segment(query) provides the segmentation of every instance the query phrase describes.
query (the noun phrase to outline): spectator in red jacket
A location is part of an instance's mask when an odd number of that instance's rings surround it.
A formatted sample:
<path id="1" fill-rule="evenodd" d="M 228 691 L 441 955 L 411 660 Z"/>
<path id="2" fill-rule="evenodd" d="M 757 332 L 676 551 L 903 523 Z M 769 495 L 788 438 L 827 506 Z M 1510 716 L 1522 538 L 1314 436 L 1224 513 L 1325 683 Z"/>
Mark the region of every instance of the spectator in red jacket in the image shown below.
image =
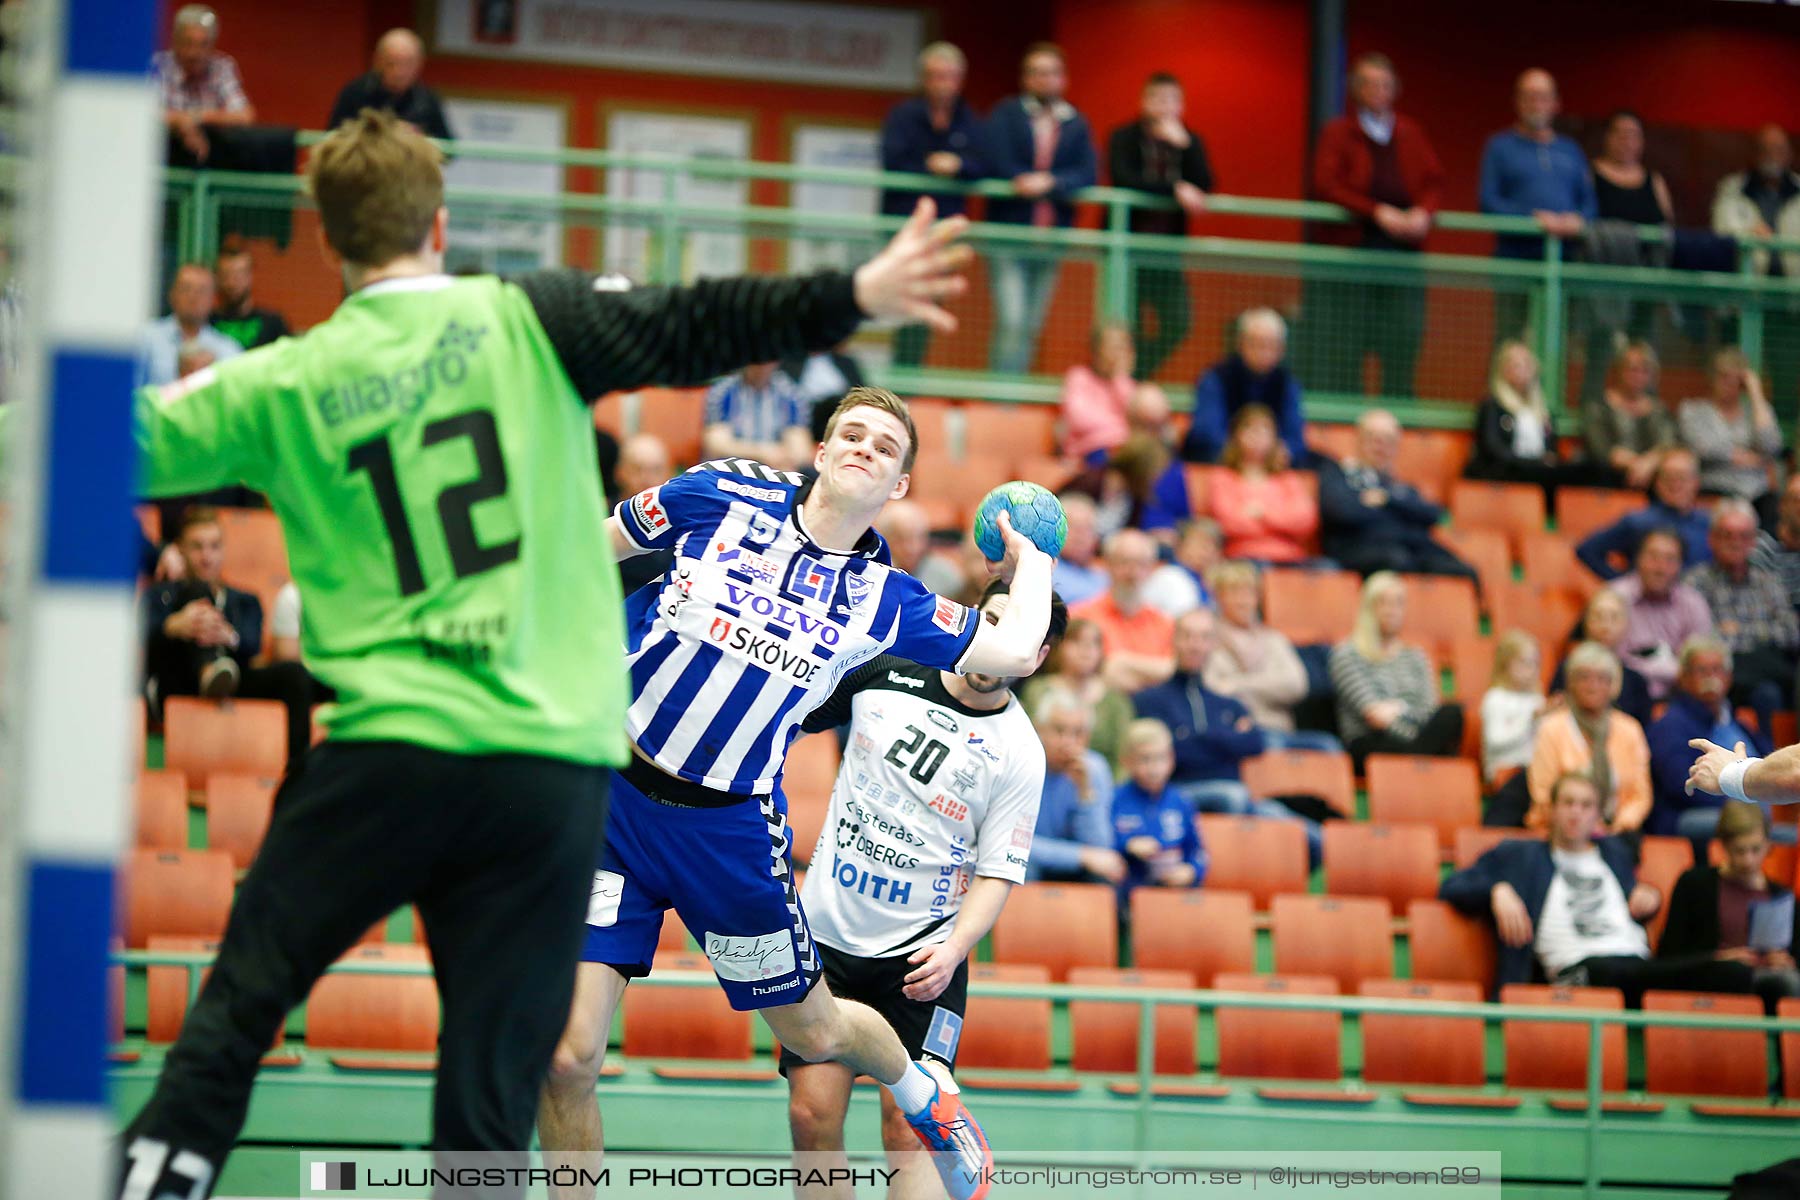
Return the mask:
<path id="1" fill-rule="evenodd" d="M 1341 205 L 1358 218 L 1350 224 L 1320 226 L 1318 240 L 1332 244 L 1404 252 L 1418 252 L 1441 203 L 1444 172 L 1421 125 L 1393 109 L 1400 85 L 1390 60 L 1373 52 L 1359 58 L 1351 69 L 1352 110 L 1326 124 L 1319 137 L 1313 163 L 1313 190 L 1319 199 Z M 1312 336 L 1306 386 L 1332 392 L 1361 392 L 1363 355 L 1374 352 L 1381 369 L 1378 395 L 1413 397 L 1414 373 L 1424 322 L 1423 278 L 1418 282 L 1371 284 L 1318 280 L 1307 288 L 1308 323 L 1334 336 Z"/>

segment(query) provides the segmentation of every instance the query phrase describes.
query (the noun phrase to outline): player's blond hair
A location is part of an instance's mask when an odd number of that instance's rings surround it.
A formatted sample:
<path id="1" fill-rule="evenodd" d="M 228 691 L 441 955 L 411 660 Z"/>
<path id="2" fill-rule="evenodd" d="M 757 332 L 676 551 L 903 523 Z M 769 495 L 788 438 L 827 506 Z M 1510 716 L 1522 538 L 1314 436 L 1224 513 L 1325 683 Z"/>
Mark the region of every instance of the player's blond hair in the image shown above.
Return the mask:
<path id="1" fill-rule="evenodd" d="M 896 417 L 905 427 L 908 443 L 902 470 L 909 473 L 915 464 L 919 442 L 917 428 L 905 401 L 887 389 L 870 386 L 858 386 L 850 389 L 834 410 L 825 428 L 824 440 L 829 443 L 841 418 L 850 410 L 859 407 L 872 407 Z"/>
<path id="2" fill-rule="evenodd" d="M 305 173 L 308 190 L 317 204 L 328 244 L 350 264 L 369 269 L 418 251 L 430 232 L 435 213 L 445 204 L 440 151 L 416 129 L 385 111 L 366 109 L 346 121 L 314 148 Z"/>

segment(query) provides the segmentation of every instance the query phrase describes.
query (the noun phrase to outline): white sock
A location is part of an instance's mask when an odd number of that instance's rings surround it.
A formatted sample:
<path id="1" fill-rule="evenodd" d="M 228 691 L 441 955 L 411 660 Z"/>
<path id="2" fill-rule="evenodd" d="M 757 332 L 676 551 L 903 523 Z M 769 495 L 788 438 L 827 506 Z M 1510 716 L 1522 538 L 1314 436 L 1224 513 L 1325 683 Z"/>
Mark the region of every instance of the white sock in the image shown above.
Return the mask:
<path id="1" fill-rule="evenodd" d="M 937 1091 L 937 1080 L 924 1070 L 916 1063 L 912 1063 L 901 1080 L 889 1086 L 896 1102 L 904 1113 L 914 1116 L 928 1107 Z"/>

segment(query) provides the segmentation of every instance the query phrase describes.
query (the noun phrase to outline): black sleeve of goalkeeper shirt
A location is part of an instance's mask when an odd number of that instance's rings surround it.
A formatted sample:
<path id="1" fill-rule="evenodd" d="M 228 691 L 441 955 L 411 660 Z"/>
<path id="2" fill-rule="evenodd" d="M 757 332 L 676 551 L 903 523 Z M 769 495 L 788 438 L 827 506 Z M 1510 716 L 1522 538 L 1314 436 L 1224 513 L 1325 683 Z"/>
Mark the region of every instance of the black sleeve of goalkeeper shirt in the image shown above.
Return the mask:
<path id="1" fill-rule="evenodd" d="M 749 364 L 808 354 L 837 345 L 865 318 L 856 303 L 851 275 L 828 270 L 801 277 L 766 279 L 746 277 L 708 280 L 684 287 L 629 287 L 616 276 L 599 276 L 572 268 L 534 271 L 511 280 L 524 291 L 578 393 L 588 401 L 615 390 L 652 386 L 693 386 Z"/>

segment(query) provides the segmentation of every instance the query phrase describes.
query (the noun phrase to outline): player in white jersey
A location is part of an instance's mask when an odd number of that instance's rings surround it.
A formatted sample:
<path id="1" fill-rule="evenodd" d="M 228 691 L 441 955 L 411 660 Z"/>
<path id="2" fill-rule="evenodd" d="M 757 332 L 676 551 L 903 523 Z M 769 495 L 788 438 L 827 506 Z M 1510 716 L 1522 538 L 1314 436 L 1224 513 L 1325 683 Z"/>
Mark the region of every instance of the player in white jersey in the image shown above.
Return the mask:
<path id="1" fill-rule="evenodd" d="M 885 655 L 849 676 L 803 726 L 809 732 L 849 723 L 849 742 L 801 897 L 832 994 L 868 1004 L 889 1021 L 911 1055 L 954 1066 L 966 1002 L 969 953 L 994 925 L 1014 885 L 1024 881 L 1045 773 L 1044 752 L 1029 717 L 1011 691 L 1017 679 L 975 674 L 960 676 Z M 830 1155 L 843 1166 L 844 1124 L 855 1072 L 838 1062 L 809 1063 L 783 1050 L 781 1066 L 790 1086 L 790 1127 L 796 1152 Z M 915 1154 L 897 1154 L 890 1198 L 937 1195 L 935 1175 Z M 889 1092 L 882 1089 L 882 1143 L 891 1152 L 910 1151 L 916 1141 Z M 995 579 L 983 595 L 982 619 L 995 620 L 1009 602 L 1006 585 Z M 1065 607 L 1056 598 L 1039 662 L 1060 639 L 1068 621 Z M 850 1196 L 846 1188 L 800 1190 L 808 1196 Z"/>
<path id="2" fill-rule="evenodd" d="M 890 649 L 937 668 L 1016 677 L 1035 669 L 1051 612 L 1051 559 L 1001 519 L 1007 555 L 999 568 L 1014 598 L 996 623 L 985 622 L 892 567 L 873 522 L 886 502 L 906 495 L 918 435 L 902 400 L 878 388 L 849 392 L 830 420 L 809 481 L 739 459 L 709 463 L 619 504 L 611 520 L 615 552 L 623 558 L 669 546 L 675 558 L 665 578 L 636 592 L 627 607 L 627 644 L 633 701 L 626 721 L 635 759 L 613 779 L 606 845 L 598 867 L 571 1014 L 540 1103 L 539 1140 L 548 1151 L 599 1151 L 603 1140 L 594 1089 L 611 1024 L 629 980 L 650 973 L 664 912 L 671 906 L 703 948 L 733 1007 L 758 1010 L 780 1041 L 807 1061 L 839 1061 L 890 1086 L 953 1198 L 979 1200 L 993 1157 L 942 1066 L 913 1063 L 893 1030 L 865 1005 L 836 1001 L 820 981 L 821 967 L 793 882 L 786 816 L 774 797 L 788 746 L 803 720 L 854 669 Z"/>

